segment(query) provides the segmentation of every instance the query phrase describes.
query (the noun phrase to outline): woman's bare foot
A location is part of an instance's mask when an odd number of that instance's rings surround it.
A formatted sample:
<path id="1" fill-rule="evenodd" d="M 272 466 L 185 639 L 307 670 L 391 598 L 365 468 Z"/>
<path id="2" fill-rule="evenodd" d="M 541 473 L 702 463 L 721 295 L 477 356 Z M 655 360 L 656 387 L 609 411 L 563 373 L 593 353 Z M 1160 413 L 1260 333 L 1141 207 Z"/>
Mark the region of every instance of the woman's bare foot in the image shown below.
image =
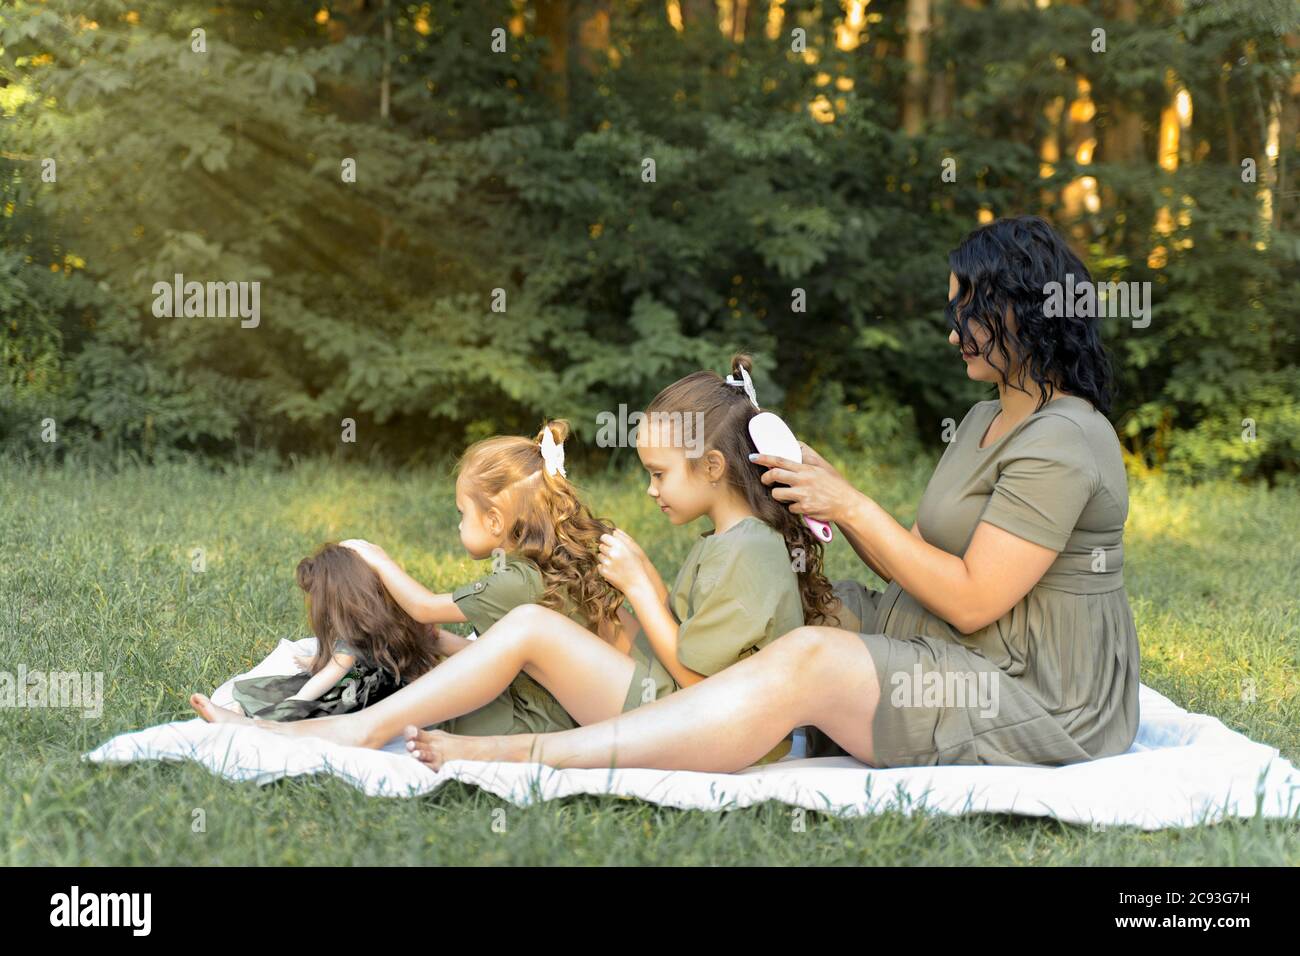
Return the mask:
<path id="1" fill-rule="evenodd" d="M 404 731 L 407 750 L 423 764 L 436 771 L 447 761 L 457 760 L 522 762 L 528 760 L 529 744 L 534 735 L 521 735 L 494 737 L 459 736 L 441 731 L 423 730 L 409 724 Z"/>

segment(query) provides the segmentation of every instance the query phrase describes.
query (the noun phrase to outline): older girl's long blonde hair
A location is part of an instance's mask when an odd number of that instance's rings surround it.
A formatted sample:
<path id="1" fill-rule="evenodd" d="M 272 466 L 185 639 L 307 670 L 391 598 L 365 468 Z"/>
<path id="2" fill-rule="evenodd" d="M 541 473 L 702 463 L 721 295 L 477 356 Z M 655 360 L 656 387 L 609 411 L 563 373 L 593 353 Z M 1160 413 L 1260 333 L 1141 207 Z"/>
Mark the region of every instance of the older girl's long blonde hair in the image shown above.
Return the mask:
<path id="1" fill-rule="evenodd" d="M 593 630 L 614 625 L 624 596 L 600 575 L 598 568 L 600 535 L 614 531 L 613 523 L 595 516 L 580 499 L 576 489 L 562 474 L 547 472 L 541 449 L 542 436 L 547 428 L 558 445 L 569 436 L 569 423 L 562 419 L 547 422 L 534 440 L 515 436 L 494 437 L 477 442 L 467 449 L 457 464 L 457 475 L 465 481 L 465 490 L 483 511 L 496 505 L 511 523 L 506 535 L 505 551 L 531 560 L 540 570 L 544 586 L 542 604 L 561 613 L 580 612 Z"/>

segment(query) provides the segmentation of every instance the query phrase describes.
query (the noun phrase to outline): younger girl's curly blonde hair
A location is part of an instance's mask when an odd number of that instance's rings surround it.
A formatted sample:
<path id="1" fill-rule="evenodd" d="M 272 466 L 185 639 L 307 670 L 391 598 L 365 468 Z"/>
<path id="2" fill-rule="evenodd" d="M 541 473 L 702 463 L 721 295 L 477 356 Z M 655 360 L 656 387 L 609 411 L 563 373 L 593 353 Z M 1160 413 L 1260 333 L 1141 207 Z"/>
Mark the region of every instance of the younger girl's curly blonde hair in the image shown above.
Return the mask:
<path id="1" fill-rule="evenodd" d="M 540 445 L 547 428 L 558 445 L 569 436 L 569 423 L 563 419 L 548 421 L 535 439 L 513 436 L 500 436 L 479 441 L 468 448 L 457 464 L 457 474 L 465 483 L 466 491 L 483 511 L 496 505 L 512 522 L 506 533 L 505 551 L 531 560 L 540 570 L 545 589 L 541 604 L 564 614 L 571 610 L 583 614 L 593 630 L 614 625 L 624 596 L 601 576 L 598 569 L 600 535 L 614 531 L 613 523 L 593 515 L 572 484 L 560 473 L 548 474 Z"/>

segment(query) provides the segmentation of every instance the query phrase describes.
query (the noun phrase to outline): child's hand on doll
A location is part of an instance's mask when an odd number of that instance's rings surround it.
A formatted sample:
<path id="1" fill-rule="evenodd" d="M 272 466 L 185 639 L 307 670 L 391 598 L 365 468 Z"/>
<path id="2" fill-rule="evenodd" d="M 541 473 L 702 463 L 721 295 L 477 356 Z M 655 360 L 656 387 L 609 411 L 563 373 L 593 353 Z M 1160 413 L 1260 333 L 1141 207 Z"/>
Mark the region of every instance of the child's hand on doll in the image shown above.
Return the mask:
<path id="1" fill-rule="evenodd" d="M 447 644 L 446 639 L 449 635 L 441 630 L 436 623 L 424 623 L 420 625 L 423 629 L 435 653 L 444 657 L 448 655 Z"/>
<path id="2" fill-rule="evenodd" d="M 368 565 L 372 566 L 388 558 L 386 552 L 379 546 L 363 539 L 348 539 L 340 542 L 340 545 L 356 552 Z"/>
<path id="3" fill-rule="evenodd" d="M 315 654 L 310 655 L 294 655 L 292 659 L 301 671 L 312 673 L 315 660 Z M 338 656 L 334 662 L 339 662 Z"/>

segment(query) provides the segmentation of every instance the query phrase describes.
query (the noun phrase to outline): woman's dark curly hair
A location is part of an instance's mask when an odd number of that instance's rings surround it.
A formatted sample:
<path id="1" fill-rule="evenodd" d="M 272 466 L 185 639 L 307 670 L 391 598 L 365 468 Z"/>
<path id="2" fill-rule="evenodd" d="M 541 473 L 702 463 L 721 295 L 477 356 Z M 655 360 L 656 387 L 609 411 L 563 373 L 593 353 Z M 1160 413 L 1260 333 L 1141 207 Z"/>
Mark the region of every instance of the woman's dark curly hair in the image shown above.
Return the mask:
<path id="1" fill-rule="evenodd" d="M 1049 401 L 1057 388 L 1086 399 L 1105 415 L 1110 411 L 1113 386 L 1111 359 L 1100 339 L 1100 315 L 1047 317 L 1044 312 L 1049 282 L 1065 285 L 1070 274 L 1075 288 L 1092 281 L 1088 269 L 1047 221 L 1037 215 L 997 219 L 972 231 L 949 256 L 950 267 L 958 281 L 958 294 L 946 307 L 948 325 L 957 331 L 963 351 L 977 351 L 969 323 L 976 322 L 990 334 L 980 354 L 998 371 L 1005 384 L 1023 391 L 1026 374 L 1041 390 L 1038 409 Z M 1020 369 L 1014 383 L 1007 378 L 1015 354 Z M 1014 329 L 1005 322 L 1008 306 L 1014 316 Z M 995 349 L 1001 360 L 991 357 Z"/>

